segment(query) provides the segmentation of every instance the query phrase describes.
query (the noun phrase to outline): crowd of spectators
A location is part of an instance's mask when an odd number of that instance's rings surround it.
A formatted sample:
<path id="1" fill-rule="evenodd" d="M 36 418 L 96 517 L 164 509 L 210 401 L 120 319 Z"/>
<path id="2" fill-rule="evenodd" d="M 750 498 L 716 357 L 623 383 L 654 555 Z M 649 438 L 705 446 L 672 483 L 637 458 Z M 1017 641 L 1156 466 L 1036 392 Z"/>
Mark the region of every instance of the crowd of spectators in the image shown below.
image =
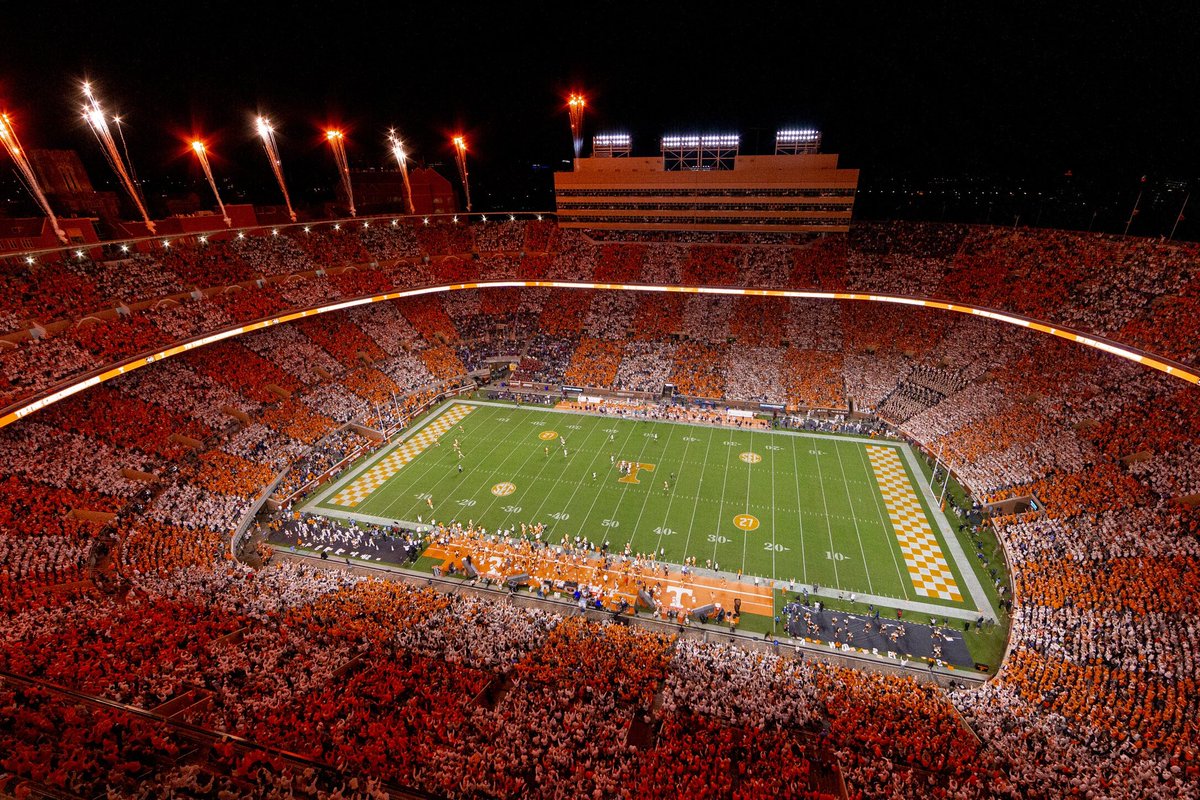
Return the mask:
<path id="1" fill-rule="evenodd" d="M 735 339 L 737 344 L 742 347 L 755 347 L 759 346 L 780 347 L 788 318 L 788 301 L 777 298 L 749 297 L 735 297 L 729 317 L 729 335 Z"/>
<path id="2" fill-rule="evenodd" d="M 722 372 L 725 350 L 723 346 L 691 341 L 685 341 L 678 344 L 673 352 L 674 363 L 670 380 L 678 393 L 686 396 L 713 399 L 719 399 L 725 397 L 725 389 Z"/>
<path id="3" fill-rule="evenodd" d="M 272 387 L 288 394 L 301 388 L 301 381 L 287 372 L 277 364 L 259 355 L 241 342 L 225 340 L 189 352 L 184 358 L 185 363 L 201 376 L 259 403 L 271 403 L 281 397 Z"/>
<path id="4" fill-rule="evenodd" d="M 727 348 L 721 368 L 725 397 L 732 400 L 776 403 L 787 396 L 782 377 L 783 355 L 779 349 L 770 347 L 748 347 L 732 346 Z"/>
<path id="5" fill-rule="evenodd" d="M 363 246 L 374 259 L 381 262 L 393 262 L 402 259 L 414 259 L 421 255 L 419 241 L 412 225 L 389 224 L 389 225 L 377 224 L 358 232 Z"/>
<path id="6" fill-rule="evenodd" d="M 367 776 L 451 796 L 656 796 L 690 784 L 716 795 L 822 796 L 821 774 L 839 771 L 852 796 L 1197 796 L 1200 630 L 1192 617 L 1200 586 L 1200 521 L 1188 497 L 1196 492 L 1200 408 L 1192 388 L 1118 360 L 1030 333 L 903 308 L 793 301 L 776 341 L 754 331 L 754 315 L 780 314 L 780 304 L 672 295 L 619 298 L 538 290 L 508 294 L 498 309 L 483 293 L 451 301 L 421 298 L 333 315 L 204 348 L 63 400 L 0 433 L 12 463 L 0 507 L 0 664 L 7 671 L 147 708 L 196 691 L 192 722 L 298 752 L 366 785 Z M 636 629 L 278 564 L 256 574 L 230 560 L 230 535 L 273 475 L 360 411 L 338 399 L 357 392 L 373 400 L 461 374 L 465 365 L 446 342 L 487 345 L 500 311 L 574 334 L 527 339 L 542 376 L 657 391 L 668 381 L 690 394 L 878 410 L 943 460 L 982 501 L 1036 497 L 1037 511 L 993 518 L 1014 572 L 1012 651 L 998 677 L 981 689 L 948 693 L 901 679 L 664 637 Z M 1057 233 L 898 225 L 861 227 L 850 239 L 755 246 L 756 280 L 951 296 L 1165 345 L 1162 326 L 1185 317 L 1195 290 L 1195 247 Z M 65 791 L 121 791 L 177 745 L 169 735 L 89 704 L 7 684 L 0 688 L 0 768 L 24 780 Z M 279 307 L 278 296 L 250 288 L 25 342 L 0 354 L 9 399 L 138 348 L 105 339 L 107 332 L 150 344 Z M 365 261 L 387 238 L 346 230 L 336 246 L 292 236 L 154 254 L 162 281 L 140 260 L 129 285 L 151 291 L 249 280 L 343 260 Z M 559 240 L 550 272 L 561 277 L 640 271 L 644 280 L 727 282 L 755 259 L 723 242 L 593 245 L 581 234 L 537 232 Z M 122 290 L 119 278 L 86 261 L 5 272 L 13 291 L 4 319 L 23 321 L 34 302 L 49 315 L 90 311 Z M 216 748 L 205 757 L 248 781 L 235 787 L 333 785 Z M 117 514 L 115 567 L 129 591 L 109 594 L 91 586 L 106 514 Z M 396 248 L 464 253 L 481 241 L 464 227 L 441 226 Z M 226 780 L 159 764 L 162 779 L 196 787 Z M 80 291 L 67 301 L 40 303 L 42 288 Z M 323 444 L 334 459 L 357 434 L 341 434 Z M 517 238 L 497 230 L 483 244 L 510 247 Z M 306 481 L 323 466 L 309 460 L 292 470 Z M 123 467 L 153 473 L 149 482 L 125 475 Z"/>
<path id="7" fill-rule="evenodd" d="M 257 331 L 239 340 L 249 348 L 273 363 L 303 383 L 312 383 L 318 378 L 315 370 L 319 368 L 333 375 L 341 372 L 344 367 L 310 335 L 293 325 L 277 325 Z"/>
<path id="8" fill-rule="evenodd" d="M 635 340 L 626 345 L 624 356 L 618 368 L 614 388 L 631 391 L 660 393 L 664 385 L 670 382 L 675 362 L 674 355 L 676 347 L 672 344 L 665 344 L 653 341 Z"/>
<path id="9" fill-rule="evenodd" d="M 260 415 L 261 422 L 267 426 L 296 440 L 306 444 L 311 444 L 319 440 L 334 429 L 336 425 L 332 419 L 293 398 L 290 398 L 264 408 Z"/>
<path id="10" fill-rule="evenodd" d="M 335 467 L 361 451 L 370 444 L 369 440 L 350 428 L 342 428 L 329 435 L 310 450 L 300 459 L 292 464 L 287 474 L 277 486 L 273 496 L 281 500 L 292 497 L 301 490 L 327 474 Z"/>
<path id="11" fill-rule="evenodd" d="M 7 406 L 22 398 L 42 392 L 71 377 L 95 368 L 99 365 L 93 356 L 68 337 L 56 337 L 48 339 L 30 339 L 0 350 L 0 406 Z"/>
<path id="12" fill-rule="evenodd" d="M 265 231 L 221 241 L 179 240 L 168 246 L 98 262 L 68 253 L 43 263 L 9 259 L 2 270 L 16 304 L 3 311 L 14 327 L 35 317 L 43 322 L 198 289 L 209 297 L 79 330 L 90 358 L 69 349 L 38 354 L 58 366 L 54 379 L 161 344 L 156 328 L 171 336 L 189 336 L 291 307 L 429 281 L 418 274 L 422 254 L 438 256 L 437 270 L 452 272 L 471 263 L 459 257 L 480 250 L 485 259 L 508 259 L 518 278 L 528 265 L 508 257 L 525 235 L 538 242 L 536 253 L 553 244 L 553 277 L 669 283 L 697 283 L 918 294 L 999 307 L 1113 336 L 1190 363 L 1197 357 L 1195 326 L 1189 326 L 1198 286 L 1195 246 L 1062 232 L 913 224 L 857 225 L 849 237 L 797 238 L 760 236 L 744 243 L 737 237 L 681 236 L 672 241 L 596 243 L 577 231 L 559 233 L 551 222 L 491 222 L 472 226 L 440 222 L 425 226 L 375 220 L 353 225 L 290 229 L 277 236 Z M 924 321 L 893 343 L 902 352 L 928 331 Z M 315 267 L 356 266 L 327 278 L 314 274 Z M 4 372 L 22 376 L 34 392 L 45 386 L 24 376 L 34 372 L 16 367 Z M 694 336 L 720 330 L 685 323 L 683 332 Z M 869 318 L 852 320 L 851 330 L 870 331 L 876 327 Z M 253 285 L 252 280 L 296 276 L 283 284 Z M 576 315 L 562 314 L 565 324 L 576 326 Z M 0 360 L 21 356 L 18 351 L 0 355 Z"/>
<path id="13" fill-rule="evenodd" d="M 614 384 L 623 353 L 623 342 L 595 338 L 583 337 L 575 349 L 563 378 L 564 382 L 569 385 L 584 387 L 596 386 L 601 387 L 608 387 Z"/>

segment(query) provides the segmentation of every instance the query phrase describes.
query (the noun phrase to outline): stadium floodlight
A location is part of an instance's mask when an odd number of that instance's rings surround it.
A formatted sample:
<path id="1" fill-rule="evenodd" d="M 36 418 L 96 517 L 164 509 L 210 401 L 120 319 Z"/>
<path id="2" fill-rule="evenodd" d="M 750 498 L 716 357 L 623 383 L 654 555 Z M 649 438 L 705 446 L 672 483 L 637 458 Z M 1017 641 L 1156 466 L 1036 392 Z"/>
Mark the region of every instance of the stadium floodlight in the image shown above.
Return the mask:
<path id="1" fill-rule="evenodd" d="M 736 134 L 688 134 L 686 135 L 667 135 L 662 138 L 662 146 L 669 149 L 706 147 L 719 148 L 737 148 L 740 144 L 740 136 Z"/>
<path id="2" fill-rule="evenodd" d="M 614 157 L 628 157 L 631 152 L 632 139 L 630 134 L 621 132 L 599 134 L 593 137 L 593 147 L 592 156 L 601 158 Z"/>
<path id="3" fill-rule="evenodd" d="M 670 149 L 688 147 L 694 148 L 700 146 L 700 137 L 697 135 L 689 136 L 664 136 L 662 140 L 662 147 Z"/>
<path id="4" fill-rule="evenodd" d="M 621 133 L 614 133 L 612 134 L 602 134 L 594 137 L 594 143 L 598 143 L 613 146 L 627 145 L 631 143 L 631 138 L 629 134 Z"/>
<path id="5" fill-rule="evenodd" d="M 779 129 L 776 134 L 776 155 L 814 153 L 819 152 L 822 136 L 819 130 L 811 128 Z"/>
<path id="6" fill-rule="evenodd" d="M 732 133 L 712 133 L 708 134 L 688 134 L 664 135 L 661 140 L 664 171 L 684 171 L 730 170 L 734 168 L 740 144 L 740 135 Z"/>

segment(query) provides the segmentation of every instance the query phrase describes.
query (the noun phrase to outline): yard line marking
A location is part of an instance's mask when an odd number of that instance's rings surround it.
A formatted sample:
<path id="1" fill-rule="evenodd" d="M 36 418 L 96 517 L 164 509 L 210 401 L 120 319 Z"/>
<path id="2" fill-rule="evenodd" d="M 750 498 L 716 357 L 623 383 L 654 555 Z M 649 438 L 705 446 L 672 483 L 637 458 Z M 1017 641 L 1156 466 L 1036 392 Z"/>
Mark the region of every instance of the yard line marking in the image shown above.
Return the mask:
<path id="1" fill-rule="evenodd" d="M 701 470 L 700 481 L 697 492 L 697 496 L 704 496 L 703 489 L 709 452 L 713 438 L 717 430 L 716 428 L 712 428 L 706 445 L 704 461 Z M 693 531 L 695 527 L 695 517 L 699 504 L 694 505 L 690 521 L 688 527 L 687 538 L 685 542 L 684 554 L 687 558 L 688 549 Z"/>
<path id="2" fill-rule="evenodd" d="M 667 528 L 670 513 L 676 494 L 673 487 L 669 494 L 667 507 L 659 527 L 659 533 L 655 548 L 656 553 L 662 549 L 662 540 L 664 537 L 663 531 Z M 691 444 L 695 437 L 689 436 L 685 436 L 684 451 L 683 457 L 681 464 L 688 463 L 686 457 Z M 681 465 L 679 473 L 675 482 L 677 486 L 682 484 L 684 471 Z M 681 559 L 686 558 L 686 551 Z"/>
<path id="3" fill-rule="evenodd" d="M 341 490 L 330 502 L 345 507 L 356 507 L 394 475 L 439 439 L 442 434 L 472 411 L 475 407 L 463 404 L 452 407 L 363 474 Z"/>
<path id="4" fill-rule="evenodd" d="M 654 481 L 651 481 L 648 489 L 645 493 L 642 507 L 634 523 L 629 542 L 640 531 L 640 524 L 649 500 L 654 491 Z M 659 457 L 661 463 L 661 454 L 667 453 L 669 449 L 671 439 L 675 430 L 673 425 L 668 431 L 668 437 Z M 653 561 L 659 559 L 660 555 L 656 549 L 652 557 Z M 668 472 L 664 466 L 655 477 L 662 477 L 662 472 Z M 665 478 L 664 483 L 669 482 Z"/>
<path id="5" fill-rule="evenodd" d="M 805 583 L 809 583 L 807 572 L 807 567 L 803 518 L 803 502 L 800 493 L 800 475 L 797 458 L 797 444 L 801 439 L 793 439 L 791 449 L 793 462 L 795 470 L 795 485 L 797 504 L 796 515 L 799 527 L 800 539 L 800 548 L 802 560 L 802 576 Z"/>
<path id="6" fill-rule="evenodd" d="M 831 548 L 831 553 L 837 551 L 832 532 L 831 518 L 829 512 L 828 503 L 824 486 L 823 471 L 820 465 L 821 451 L 816 451 L 819 453 L 813 457 L 816 461 L 818 472 L 818 485 L 820 489 L 825 515 L 828 535 Z M 835 557 L 832 561 L 834 571 L 835 581 L 840 589 L 842 588 L 838 574 L 837 565 L 837 560 Z"/>
<path id="7" fill-rule="evenodd" d="M 751 484 L 753 472 L 753 461 L 741 457 L 746 454 L 742 454 L 738 457 L 746 463 L 747 477 L 746 500 L 746 510 L 749 511 L 750 507 L 750 502 Z M 743 535 L 743 553 L 741 569 L 744 573 L 746 568 L 746 558 L 749 536 Z M 749 451 L 753 453 L 753 429 L 750 432 L 750 440 Z M 761 462 L 761 455 L 758 460 Z"/>
<path id="8" fill-rule="evenodd" d="M 869 592 L 874 595 L 874 591 L 870 575 L 870 563 L 866 555 L 860 528 L 856 514 L 852 496 L 847 480 L 839 444 L 835 442 L 834 449 L 837 456 L 843 479 L 843 486 L 846 492 L 850 511 L 850 515 L 853 521 L 866 573 Z"/>
<path id="9" fill-rule="evenodd" d="M 963 598 L 934 533 L 914 491 L 895 448 L 867 445 L 867 451 L 914 586 L 918 595 L 961 602 Z"/>
<path id="10" fill-rule="evenodd" d="M 727 488 L 729 471 L 730 467 L 729 462 L 730 457 L 727 451 L 726 462 L 722 471 L 723 478 L 721 491 L 719 496 L 720 500 L 720 506 L 717 519 L 717 538 L 719 539 L 725 518 L 724 511 L 724 499 Z M 714 541 L 713 554 L 712 559 L 714 563 L 714 570 L 719 563 L 717 559 L 717 550 L 720 544 L 720 541 Z M 726 435 L 732 435 L 727 432 Z"/>

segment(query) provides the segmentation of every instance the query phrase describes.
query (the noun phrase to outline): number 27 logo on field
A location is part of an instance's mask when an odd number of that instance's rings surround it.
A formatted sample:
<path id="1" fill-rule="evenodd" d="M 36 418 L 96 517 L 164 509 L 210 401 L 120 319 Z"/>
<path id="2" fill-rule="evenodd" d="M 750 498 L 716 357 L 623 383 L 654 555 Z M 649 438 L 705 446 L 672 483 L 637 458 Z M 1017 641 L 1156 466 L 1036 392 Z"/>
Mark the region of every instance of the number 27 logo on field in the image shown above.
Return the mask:
<path id="1" fill-rule="evenodd" d="M 733 523 L 736 528 L 747 532 L 755 530 L 760 526 L 760 522 L 757 517 L 750 514 L 738 514 L 733 519 Z"/>

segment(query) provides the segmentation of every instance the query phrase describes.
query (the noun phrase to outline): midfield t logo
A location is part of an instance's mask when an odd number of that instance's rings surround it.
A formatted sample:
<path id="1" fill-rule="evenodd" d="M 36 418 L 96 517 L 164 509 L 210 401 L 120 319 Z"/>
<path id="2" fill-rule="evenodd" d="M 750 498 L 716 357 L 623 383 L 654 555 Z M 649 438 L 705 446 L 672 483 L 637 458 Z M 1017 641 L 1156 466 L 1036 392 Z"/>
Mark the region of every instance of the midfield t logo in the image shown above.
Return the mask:
<path id="1" fill-rule="evenodd" d="M 623 462 L 625 470 L 621 470 L 625 473 L 619 480 L 619 482 L 633 484 L 639 484 L 640 482 L 637 477 L 639 471 L 653 472 L 655 469 L 655 464 L 638 462 Z"/>

